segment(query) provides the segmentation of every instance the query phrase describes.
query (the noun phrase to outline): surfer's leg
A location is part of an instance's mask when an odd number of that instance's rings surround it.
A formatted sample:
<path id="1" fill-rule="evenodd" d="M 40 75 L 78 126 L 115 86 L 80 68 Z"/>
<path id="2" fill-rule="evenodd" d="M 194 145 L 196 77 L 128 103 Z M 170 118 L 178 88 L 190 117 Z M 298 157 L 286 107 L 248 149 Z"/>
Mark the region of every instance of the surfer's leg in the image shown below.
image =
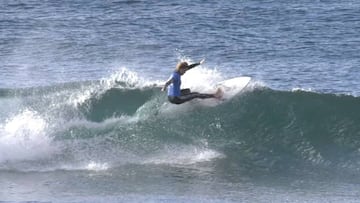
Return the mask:
<path id="1" fill-rule="evenodd" d="M 200 99 L 209 98 L 215 97 L 213 95 L 194 93 L 189 93 L 191 94 L 182 95 L 178 97 L 173 97 L 169 96 L 168 99 L 171 103 L 176 104 L 181 104 L 196 98 L 202 98 Z"/>
<path id="2" fill-rule="evenodd" d="M 195 93 L 194 96 L 194 98 L 198 98 L 202 99 L 213 98 L 215 97 L 214 94 L 210 94 L 200 93 Z"/>
<path id="3" fill-rule="evenodd" d="M 191 93 L 191 90 L 188 88 L 184 89 L 181 89 L 181 95 L 187 95 Z"/>
<path id="4" fill-rule="evenodd" d="M 222 93 L 222 92 L 219 88 L 215 94 L 209 94 L 193 92 L 187 93 L 189 94 L 182 95 L 178 97 L 173 97 L 169 96 L 168 99 L 171 103 L 176 104 L 181 104 L 196 98 L 203 99 L 213 98 L 217 98 L 221 97 Z"/>
<path id="5" fill-rule="evenodd" d="M 189 94 L 180 96 L 180 97 L 177 98 L 180 99 L 182 102 L 183 103 L 191 100 L 197 98 L 202 99 L 213 98 L 216 96 L 213 94 L 209 94 L 195 93 L 191 93 Z"/>
<path id="6" fill-rule="evenodd" d="M 181 99 L 178 97 L 168 96 L 168 99 L 170 103 L 175 104 L 181 104 L 187 101 Z"/>
<path id="7" fill-rule="evenodd" d="M 183 95 L 186 96 L 190 95 L 191 98 L 192 96 L 192 99 L 197 98 L 203 99 L 212 98 L 218 98 L 222 97 L 223 93 L 223 92 L 219 87 L 216 92 L 213 94 L 200 93 L 196 92 L 191 92 L 191 93 L 187 95 Z"/>

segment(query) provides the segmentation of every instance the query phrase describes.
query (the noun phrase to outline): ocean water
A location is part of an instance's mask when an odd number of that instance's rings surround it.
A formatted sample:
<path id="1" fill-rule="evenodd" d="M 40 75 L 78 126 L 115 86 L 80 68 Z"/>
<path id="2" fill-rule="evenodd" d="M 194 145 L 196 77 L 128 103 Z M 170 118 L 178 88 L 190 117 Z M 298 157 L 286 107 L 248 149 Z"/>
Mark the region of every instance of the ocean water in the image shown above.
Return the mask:
<path id="1" fill-rule="evenodd" d="M 163 1 L 121 0 L 67 1 L 3 0 L 0 4 L 0 202 L 283 202 L 360 202 L 360 196 L 360 11 L 360 2 L 352 0 L 284 1 L 223 1 L 185 0 Z M 206 62 L 186 73 L 182 79 L 182 86 L 197 91 L 212 92 L 219 81 L 238 76 L 249 76 L 253 79 L 243 91 L 224 102 L 195 100 L 182 105 L 169 104 L 161 87 L 179 61 L 197 62 L 205 57 Z"/>

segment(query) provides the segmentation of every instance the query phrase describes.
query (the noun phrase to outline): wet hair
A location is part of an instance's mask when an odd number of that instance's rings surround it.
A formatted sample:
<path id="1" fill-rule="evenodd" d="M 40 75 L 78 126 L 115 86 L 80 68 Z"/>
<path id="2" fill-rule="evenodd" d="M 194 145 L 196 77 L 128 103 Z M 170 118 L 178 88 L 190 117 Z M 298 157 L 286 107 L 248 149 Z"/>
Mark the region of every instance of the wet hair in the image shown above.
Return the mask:
<path id="1" fill-rule="evenodd" d="M 177 71 L 181 71 L 179 70 L 182 69 L 188 68 L 188 63 L 186 62 L 182 62 L 178 63 L 175 70 Z"/>

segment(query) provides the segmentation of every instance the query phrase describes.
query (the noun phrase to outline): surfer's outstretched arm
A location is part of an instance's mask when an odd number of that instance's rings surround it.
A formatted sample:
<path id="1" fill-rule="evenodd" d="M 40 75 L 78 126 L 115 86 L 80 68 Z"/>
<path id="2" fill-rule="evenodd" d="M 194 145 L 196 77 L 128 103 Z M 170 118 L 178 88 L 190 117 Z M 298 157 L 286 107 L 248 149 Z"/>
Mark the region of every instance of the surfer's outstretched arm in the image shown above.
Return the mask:
<path id="1" fill-rule="evenodd" d="M 188 70 L 189 70 L 197 66 L 202 64 L 203 62 L 204 64 L 205 59 L 203 59 L 198 63 L 190 64 L 187 69 Z"/>
<path id="2" fill-rule="evenodd" d="M 187 69 L 188 70 L 189 70 L 201 64 L 199 63 L 193 63 L 195 64 L 190 64 Z"/>

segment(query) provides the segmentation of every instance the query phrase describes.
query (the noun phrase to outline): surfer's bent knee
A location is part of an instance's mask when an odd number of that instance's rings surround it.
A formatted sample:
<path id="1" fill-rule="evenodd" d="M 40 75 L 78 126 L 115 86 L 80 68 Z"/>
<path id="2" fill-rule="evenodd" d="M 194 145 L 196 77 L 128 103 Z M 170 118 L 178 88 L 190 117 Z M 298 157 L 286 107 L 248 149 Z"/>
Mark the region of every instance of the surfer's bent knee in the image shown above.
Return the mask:
<path id="1" fill-rule="evenodd" d="M 168 96 L 168 101 L 173 104 L 181 104 L 185 102 L 186 101 L 182 101 L 180 98 L 173 96 Z"/>

